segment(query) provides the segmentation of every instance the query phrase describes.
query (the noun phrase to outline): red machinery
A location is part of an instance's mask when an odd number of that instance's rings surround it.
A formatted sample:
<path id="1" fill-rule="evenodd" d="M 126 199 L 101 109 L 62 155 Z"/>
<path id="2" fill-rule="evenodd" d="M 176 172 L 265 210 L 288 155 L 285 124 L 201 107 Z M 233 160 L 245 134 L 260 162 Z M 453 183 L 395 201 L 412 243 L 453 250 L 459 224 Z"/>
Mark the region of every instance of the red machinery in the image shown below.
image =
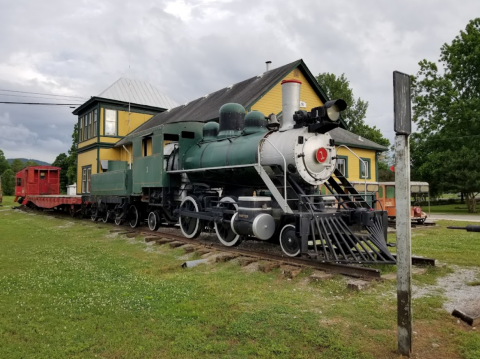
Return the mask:
<path id="1" fill-rule="evenodd" d="M 15 201 L 23 205 L 34 205 L 38 207 L 48 209 L 53 208 L 69 210 L 73 214 L 77 211 L 76 207 L 80 208 L 81 204 L 81 196 L 72 196 L 60 195 L 60 172 L 61 168 L 50 166 L 31 166 L 23 169 L 16 174 Z"/>

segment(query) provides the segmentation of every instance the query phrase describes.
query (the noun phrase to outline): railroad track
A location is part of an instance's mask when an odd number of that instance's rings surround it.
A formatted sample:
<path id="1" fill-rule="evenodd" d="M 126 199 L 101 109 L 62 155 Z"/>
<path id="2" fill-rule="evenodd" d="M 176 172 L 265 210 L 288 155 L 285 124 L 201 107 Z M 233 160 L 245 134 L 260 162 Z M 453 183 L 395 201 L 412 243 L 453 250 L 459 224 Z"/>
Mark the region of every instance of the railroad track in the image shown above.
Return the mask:
<path id="1" fill-rule="evenodd" d="M 200 239 L 189 239 L 159 230 L 160 231 L 154 232 L 137 231 L 146 238 L 151 237 L 167 238 L 187 244 L 202 246 L 216 251 L 230 253 L 242 256 L 250 257 L 262 260 L 272 261 L 287 265 L 316 269 L 358 278 L 373 279 L 379 279 L 381 276 L 381 271 L 377 269 L 364 267 L 340 264 L 326 263 L 300 258 L 293 258 L 277 254 L 270 253 L 242 248 L 228 247 L 223 246 L 223 245 Z"/>
<path id="2" fill-rule="evenodd" d="M 361 279 L 370 280 L 381 279 L 381 272 L 379 269 L 357 265 L 351 265 L 321 262 L 320 260 L 304 258 L 294 258 L 285 256 L 281 254 L 268 253 L 263 251 L 234 247 L 228 247 L 203 239 L 189 239 L 182 236 L 159 230 L 155 232 L 147 231 L 143 228 L 132 228 L 125 226 L 115 226 L 115 230 L 111 230 L 120 234 L 140 236 L 144 237 L 146 241 L 155 241 L 163 239 L 168 239 L 163 243 L 174 242 L 179 242 L 218 252 L 229 253 L 234 255 L 253 258 L 259 261 L 269 261 L 283 265 L 287 265 L 302 268 L 310 268 L 322 271 Z M 412 256 L 412 264 L 418 266 L 435 266 L 435 259 Z M 69 214 L 60 212 L 43 210 L 41 214 L 50 215 L 64 220 Z M 113 223 L 94 222 L 99 226 L 111 227 Z M 15 209 L 20 209 L 24 211 L 36 211 L 28 209 L 21 207 L 12 207 Z M 169 227 L 170 230 L 181 231 L 173 227 Z M 393 254 L 394 258 L 397 255 Z"/>
<path id="3" fill-rule="evenodd" d="M 436 226 L 436 223 L 432 222 L 416 223 L 411 222 L 411 228 L 417 228 L 425 227 Z M 396 228 L 396 222 L 394 221 L 389 220 L 388 225 L 388 227 L 392 228 Z"/>

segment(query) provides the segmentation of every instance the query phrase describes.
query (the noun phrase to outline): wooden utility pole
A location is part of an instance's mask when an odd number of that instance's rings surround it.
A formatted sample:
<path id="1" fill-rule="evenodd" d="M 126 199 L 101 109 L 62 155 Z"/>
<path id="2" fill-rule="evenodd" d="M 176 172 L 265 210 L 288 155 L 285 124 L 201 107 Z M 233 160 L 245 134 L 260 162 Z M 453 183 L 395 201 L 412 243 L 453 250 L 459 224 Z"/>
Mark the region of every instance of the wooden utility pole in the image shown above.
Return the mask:
<path id="1" fill-rule="evenodd" d="M 412 316 L 411 295 L 412 291 L 411 282 L 411 230 L 410 207 L 410 157 L 409 136 L 411 132 L 410 76 L 396 71 L 393 73 L 394 95 L 394 129 L 396 134 L 395 141 L 395 182 L 397 256 L 397 312 L 398 346 L 399 353 L 410 357 L 412 349 Z"/>

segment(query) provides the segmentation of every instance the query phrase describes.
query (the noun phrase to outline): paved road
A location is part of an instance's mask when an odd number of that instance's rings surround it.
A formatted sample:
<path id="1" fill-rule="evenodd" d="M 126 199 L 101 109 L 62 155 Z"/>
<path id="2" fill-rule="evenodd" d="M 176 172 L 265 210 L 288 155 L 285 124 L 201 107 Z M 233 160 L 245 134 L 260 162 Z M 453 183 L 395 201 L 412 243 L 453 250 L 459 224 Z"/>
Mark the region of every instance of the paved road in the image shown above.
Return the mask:
<path id="1" fill-rule="evenodd" d="M 470 215 L 464 214 L 460 215 L 452 214 L 445 214 L 433 213 L 430 215 L 427 214 L 428 216 L 427 221 L 446 220 L 462 221 L 469 222 L 480 222 L 480 215 Z"/>

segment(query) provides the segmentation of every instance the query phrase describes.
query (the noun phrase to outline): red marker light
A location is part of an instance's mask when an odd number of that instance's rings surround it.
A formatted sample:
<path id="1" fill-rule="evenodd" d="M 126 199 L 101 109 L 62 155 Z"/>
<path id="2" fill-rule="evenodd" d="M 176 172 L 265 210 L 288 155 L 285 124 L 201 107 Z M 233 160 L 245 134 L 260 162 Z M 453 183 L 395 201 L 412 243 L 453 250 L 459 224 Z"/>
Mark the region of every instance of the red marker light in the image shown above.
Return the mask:
<path id="1" fill-rule="evenodd" d="M 323 148 L 319 148 L 316 153 L 316 158 L 319 163 L 324 163 L 327 159 L 327 151 L 326 149 L 322 147 Z"/>

